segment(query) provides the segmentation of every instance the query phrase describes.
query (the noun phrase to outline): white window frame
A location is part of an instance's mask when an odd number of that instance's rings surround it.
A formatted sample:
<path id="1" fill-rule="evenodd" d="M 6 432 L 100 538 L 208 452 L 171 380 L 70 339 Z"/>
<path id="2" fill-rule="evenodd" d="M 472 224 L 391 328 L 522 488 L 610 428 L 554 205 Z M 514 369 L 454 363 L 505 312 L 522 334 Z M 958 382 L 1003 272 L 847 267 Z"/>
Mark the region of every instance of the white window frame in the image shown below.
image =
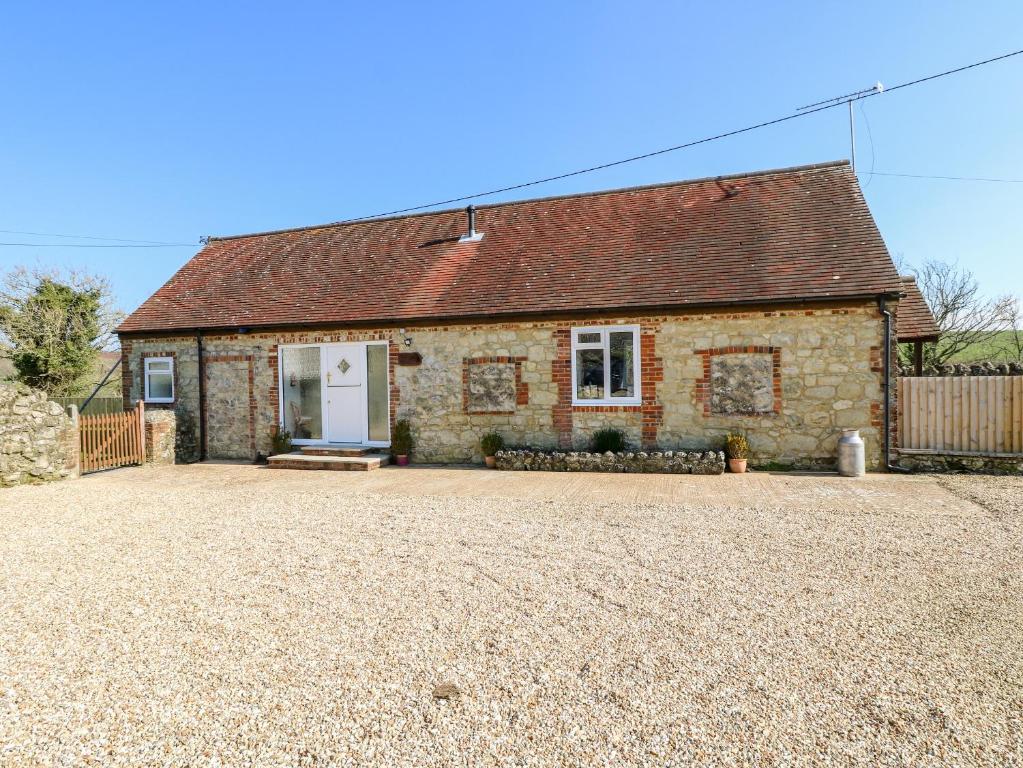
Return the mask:
<path id="1" fill-rule="evenodd" d="M 572 402 L 573 406 L 617 406 L 642 405 L 640 343 L 640 325 L 610 325 L 608 326 L 576 327 L 571 328 L 571 368 Z M 611 375 L 610 358 L 610 335 L 614 332 L 633 332 L 634 397 L 610 397 L 610 379 Z M 606 397 L 599 399 L 578 399 L 577 374 L 577 350 L 602 349 L 604 356 L 604 390 Z M 584 343 L 578 341 L 580 334 L 600 333 L 600 342 Z"/>
<path id="2" fill-rule="evenodd" d="M 146 357 L 144 360 L 144 401 L 151 403 L 173 403 L 175 400 L 175 359 L 172 357 Z M 171 394 L 170 398 L 150 397 L 150 378 L 151 372 L 150 367 L 153 362 L 169 363 L 169 371 L 161 371 L 152 372 L 161 375 L 169 375 L 171 380 Z"/>

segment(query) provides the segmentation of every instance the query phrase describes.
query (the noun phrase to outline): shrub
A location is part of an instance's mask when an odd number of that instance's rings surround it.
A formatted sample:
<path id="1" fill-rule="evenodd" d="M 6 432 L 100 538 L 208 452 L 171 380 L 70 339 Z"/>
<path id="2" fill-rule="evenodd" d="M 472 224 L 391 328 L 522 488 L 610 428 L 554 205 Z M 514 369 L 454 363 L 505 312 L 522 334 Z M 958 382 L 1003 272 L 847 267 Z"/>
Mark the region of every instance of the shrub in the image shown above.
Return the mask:
<path id="1" fill-rule="evenodd" d="M 292 448 L 292 436 L 287 430 L 283 430 L 278 427 L 274 427 L 270 429 L 271 447 L 270 455 L 282 454 L 291 452 Z"/>
<path id="2" fill-rule="evenodd" d="M 391 453 L 396 456 L 412 454 L 414 442 L 410 421 L 406 419 L 400 419 L 395 422 L 391 438 Z"/>
<path id="3" fill-rule="evenodd" d="M 484 456 L 494 456 L 499 451 L 503 450 L 505 446 L 505 442 L 502 436 L 496 432 L 491 432 L 484 435 L 479 442 Z"/>
<path id="4" fill-rule="evenodd" d="M 730 434 L 726 436 L 726 454 L 729 459 L 744 459 L 748 458 L 750 450 L 749 442 L 745 436 L 740 434 Z"/>
<path id="5" fill-rule="evenodd" d="M 607 427 L 601 429 L 594 433 L 591 439 L 591 446 L 593 451 L 599 453 L 604 453 L 610 451 L 616 453 L 624 451 L 627 445 L 624 432 L 617 428 Z"/>

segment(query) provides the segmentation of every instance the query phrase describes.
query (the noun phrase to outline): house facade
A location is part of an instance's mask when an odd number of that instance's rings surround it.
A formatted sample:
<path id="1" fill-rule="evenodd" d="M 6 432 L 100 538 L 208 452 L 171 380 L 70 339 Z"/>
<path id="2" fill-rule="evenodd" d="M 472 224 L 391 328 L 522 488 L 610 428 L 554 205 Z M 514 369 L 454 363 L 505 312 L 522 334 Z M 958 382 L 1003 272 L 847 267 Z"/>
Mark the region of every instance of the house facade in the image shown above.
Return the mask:
<path id="1" fill-rule="evenodd" d="M 860 428 L 871 469 L 885 465 L 884 425 L 894 435 L 894 357 L 903 287 L 847 163 L 833 164 L 483 207 L 470 213 L 452 211 L 211 240 L 202 251 L 120 326 L 125 403 L 145 399 L 149 408 L 170 408 L 177 414 L 179 460 L 218 458 L 251 459 L 270 450 L 272 430 L 284 428 L 298 445 L 359 445 L 386 448 L 396 417 L 412 422 L 419 462 L 478 461 L 480 436 L 497 430 L 509 445 L 585 450 L 597 428 L 620 427 L 636 450 L 720 449 L 725 433 L 741 431 L 751 440 L 753 466 L 832 467 L 842 428 Z"/>

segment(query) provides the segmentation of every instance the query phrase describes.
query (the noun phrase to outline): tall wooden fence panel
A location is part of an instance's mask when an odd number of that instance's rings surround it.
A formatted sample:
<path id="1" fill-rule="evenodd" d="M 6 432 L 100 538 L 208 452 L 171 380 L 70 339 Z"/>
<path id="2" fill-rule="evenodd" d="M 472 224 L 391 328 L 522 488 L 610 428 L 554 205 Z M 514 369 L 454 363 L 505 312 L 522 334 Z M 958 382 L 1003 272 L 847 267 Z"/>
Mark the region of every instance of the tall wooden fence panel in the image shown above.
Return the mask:
<path id="1" fill-rule="evenodd" d="M 51 399 L 66 407 L 70 405 L 74 405 L 78 408 L 79 412 L 88 415 L 92 415 L 104 413 L 118 413 L 123 412 L 123 399 L 119 397 L 94 397 L 88 404 L 87 408 L 83 410 L 82 406 L 88 398 L 84 397 L 55 397 Z"/>
<path id="2" fill-rule="evenodd" d="M 899 420 L 899 444 L 902 449 L 976 453 L 1023 454 L 1023 376 L 963 376 L 959 377 L 901 377 L 898 386 Z"/>
<path id="3" fill-rule="evenodd" d="M 143 403 L 140 401 L 134 410 L 110 414 L 80 415 L 81 468 L 83 473 L 145 462 L 145 427 Z"/>

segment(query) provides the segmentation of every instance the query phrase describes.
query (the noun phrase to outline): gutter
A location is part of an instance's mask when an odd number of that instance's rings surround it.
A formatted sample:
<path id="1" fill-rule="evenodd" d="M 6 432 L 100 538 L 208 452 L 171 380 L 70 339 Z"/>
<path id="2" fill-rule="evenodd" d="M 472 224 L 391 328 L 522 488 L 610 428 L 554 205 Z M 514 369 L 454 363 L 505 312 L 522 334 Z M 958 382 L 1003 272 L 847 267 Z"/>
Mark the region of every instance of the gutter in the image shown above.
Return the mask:
<path id="1" fill-rule="evenodd" d="M 835 296 L 797 296 L 768 299 L 755 299 L 720 302 L 699 302 L 676 304 L 629 305 L 584 309 L 560 309 L 455 315 L 388 317 L 354 320 L 343 319 L 312 322 L 282 322 L 267 324 L 255 324 L 248 322 L 205 326 L 200 330 L 208 334 L 234 334 L 241 327 L 255 333 L 342 328 L 396 328 L 427 324 L 433 326 L 443 324 L 477 324 L 525 321 L 575 319 L 627 314 L 666 314 L 681 315 L 711 310 L 724 310 L 734 307 L 762 307 L 766 310 L 777 307 L 843 303 L 872 302 L 882 298 L 898 299 L 901 293 L 893 292 Z M 187 326 L 183 328 L 162 328 L 117 330 L 118 335 L 130 338 L 141 336 L 185 336 L 189 330 L 199 334 L 200 328 Z"/>
<path id="2" fill-rule="evenodd" d="M 207 457 L 206 436 L 206 399 L 205 376 L 205 367 L 203 341 L 203 332 L 196 328 L 196 344 L 198 359 L 198 383 L 199 405 L 199 432 L 198 436 L 199 448 L 199 462 L 205 461 Z"/>
<path id="3" fill-rule="evenodd" d="M 896 466 L 891 463 L 891 438 L 890 429 L 891 389 L 890 385 L 892 328 L 892 316 L 887 307 L 887 296 L 882 294 L 877 297 L 879 311 L 884 319 L 882 366 L 883 384 L 882 383 L 883 397 L 883 461 L 885 470 L 893 473 L 910 474 L 910 470 L 902 467 Z"/>

